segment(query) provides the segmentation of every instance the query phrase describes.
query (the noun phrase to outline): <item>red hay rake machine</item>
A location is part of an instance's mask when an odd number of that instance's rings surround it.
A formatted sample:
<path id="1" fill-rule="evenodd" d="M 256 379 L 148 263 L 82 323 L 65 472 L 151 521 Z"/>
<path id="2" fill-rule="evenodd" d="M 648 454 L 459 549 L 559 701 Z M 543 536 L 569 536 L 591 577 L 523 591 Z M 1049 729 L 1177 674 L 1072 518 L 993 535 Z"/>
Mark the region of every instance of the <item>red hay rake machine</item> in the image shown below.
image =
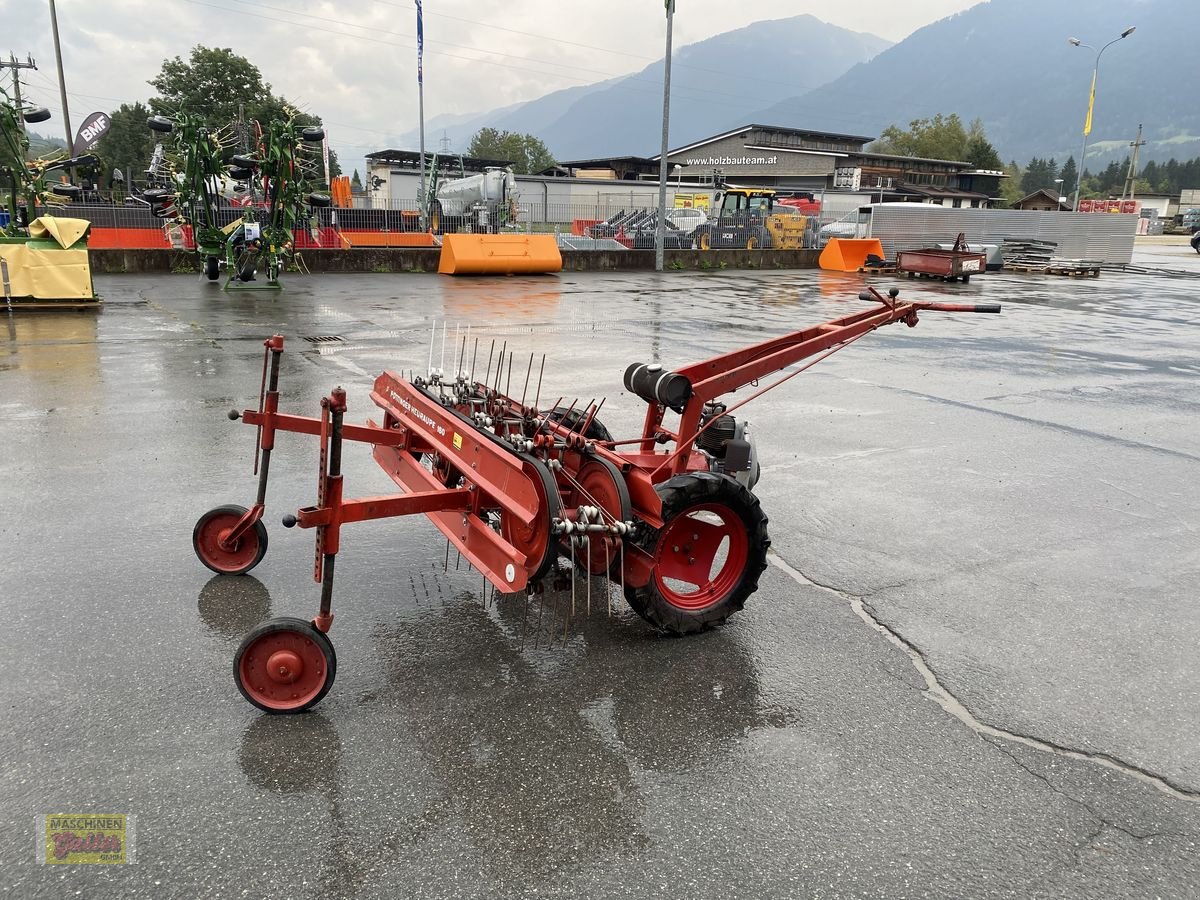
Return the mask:
<path id="1" fill-rule="evenodd" d="M 282 335 L 266 340 L 259 408 L 229 415 L 257 428 L 258 494 L 253 507 L 219 506 L 198 519 L 192 541 L 200 561 L 219 574 L 245 574 L 261 561 L 268 546 L 263 516 L 271 455 L 278 431 L 314 435 L 321 441 L 317 503 L 283 519 L 285 527 L 313 528 L 316 533 L 314 580 L 322 585 L 319 611 L 312 621 L 289 617 L 266 621 L 245 638 L 234 660 L 234 678 L 245 699 L 268 713 L 302 712 L 319 703 L 334 682 L 337 661 L 330 638 L 334 574 L 343 526 L 362 521 L 422 513 L 497 591 L 539 593 L 561 555 L 589 578 L 604 577 L 617 585 L 634 611 L 661 632 L 687 635 L 723 623 L 756 590 L 768 549 L 767 518 L 753 492 L 759 469 L 750 429 L 733 415 L 740 407 L 873 330 L 899 321 L 915 327 L 920 310 L 996 313 L 1001 306 L 901 301 L 895 288 L 886 297 L 873 289 L 860 294 L 868 309 L 671 371 L 656 365 L 633 364 L 624 373 L 625 388 L 648 403 L 641 437 L 615 441 L 597 417 L 604 402 L 539 409 L 541 372 L 533 405 L 525 404 L 533 364 L 531 355 L 520 400 L 509 396 L 513 362 L 509 353 L 507 387 L 501 391 L 505 347 L 492 371 L 493 344 L 483 381 L 474 379 L 478 340 L 467 372 L 465 337 L 453 377 L 431 366 L 427 375 L 409 378 L 387 370 L 376 379 L 371 396 L 383 418 L 360 426 L 345 422 L 346 393 L 339 387 L 322 400 L 319 419 L 278 412 Z M 371 444 L 375 460 L 400 488 L 399 493 L 346 500 L 340 462 L 345 441 Z M 810 361 L 730 407 L 720 399 L 806 358 Z M 675 430 L 663 424 L 668 410 L 679 415 Z"/>

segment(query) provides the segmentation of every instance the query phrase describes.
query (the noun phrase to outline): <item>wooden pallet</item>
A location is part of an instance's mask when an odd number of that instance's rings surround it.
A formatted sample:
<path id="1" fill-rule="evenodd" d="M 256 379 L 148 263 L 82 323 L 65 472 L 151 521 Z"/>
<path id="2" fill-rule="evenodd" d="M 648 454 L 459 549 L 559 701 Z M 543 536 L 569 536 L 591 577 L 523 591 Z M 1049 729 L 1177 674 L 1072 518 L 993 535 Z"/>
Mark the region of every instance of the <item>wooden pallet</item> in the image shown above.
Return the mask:
<path id="1" fill-rule="evenodd" d="M 1100 266 L 1089 266 L 1007 263 L 1003 266 L 1005 271 L 1024 273 L 1041 274 L 1068 277 L 1100 277 Z"/>
<path id="2" fill-rule="evenodd" d="M 1096 266 L 1071 266 L 1051 265 L 1046 269 L 1046 273 L 1051 275 L 1071 277 L 1099 277 L 1100 273 L 1100 267 Z"/>
<path id="3" fill-rule="evenodd" d="M 859 267 L 856 272 L 870 274 L 893 274 L 897 271 L 895 265 L 887 265 L 875 267 L 867 266 Z"/>

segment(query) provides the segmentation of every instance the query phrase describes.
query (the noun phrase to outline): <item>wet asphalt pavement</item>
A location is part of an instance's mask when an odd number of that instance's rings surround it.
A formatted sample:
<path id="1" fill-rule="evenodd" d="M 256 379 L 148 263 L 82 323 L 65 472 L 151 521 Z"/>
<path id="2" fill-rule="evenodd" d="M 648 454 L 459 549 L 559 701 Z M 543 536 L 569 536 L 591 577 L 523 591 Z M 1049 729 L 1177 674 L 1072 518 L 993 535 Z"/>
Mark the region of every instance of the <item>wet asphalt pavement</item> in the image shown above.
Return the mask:
<path id="1" fill-rule="evenodd" d="M 665 897 L 1182 897 L 1200 894 L 1200 606 L 1200 258 L 1185 246 L 1138 249 L 1137 263 L 1196 271 L 1196 277 L 1111 274 L 1090 281 L 990 273 L 966 286 L 899 282 L 905 296 L 1004 302 L 1001 317 L 926 313 L 916 330 L 895 325 L 867 337 L 747 407 L 764 465 L 757 492 L 771 520 L 772 560 L 752 601 L 722 629 L 691 639 L 659 639 L 620 600 L 610 618 L 597 580 L 590 615 L 567 616 L 570 596 L 489 598 L 419 516 L 346 527 L 334 603 L 337 683 L 313 714 L 262 716 L 235 691 L 230 662 L 243 635 L 268 616 L 315 614 L 311 532 L 280 528 L 280 516 L 315 501 L 316 441 L 281 435 L 268 500 L 269 553 L 251 576 L 214 577 L 191 552 L 193 522 L 213 505 L 253 502 L 253 431 L 224 413 L 256 404 L 264 337 L 285 333 L 281 409 L 311 416 L 334 385 L 349 391 L 348 422 L 370 417 L 369 384 L 381 369 L 423 369 L 433 321 L 549 358 L 540 401 L 608 396 L 601 418 L 620 439 L 638 432 L 643 404 L 620 389 L 628 362 L 680 364 L 859 309 L 860 277 L 811 272 L 597 274 L 491 281 L 419 275 L 289 276 L 283 295 L 227 295 L 188 276 L 100 277 L 101 312 L 16 314 L 0 324 L 0 543 L 0 612 L 6 625 L 0 667 L 0 893 L 14 897 Z M 54 867 L 35 863 L 34 816 L 61 811 L 136 815 L 137 865 Z M 346 491 L 357 496 L 392 490 L 364 447 L 347 446 Z"/>

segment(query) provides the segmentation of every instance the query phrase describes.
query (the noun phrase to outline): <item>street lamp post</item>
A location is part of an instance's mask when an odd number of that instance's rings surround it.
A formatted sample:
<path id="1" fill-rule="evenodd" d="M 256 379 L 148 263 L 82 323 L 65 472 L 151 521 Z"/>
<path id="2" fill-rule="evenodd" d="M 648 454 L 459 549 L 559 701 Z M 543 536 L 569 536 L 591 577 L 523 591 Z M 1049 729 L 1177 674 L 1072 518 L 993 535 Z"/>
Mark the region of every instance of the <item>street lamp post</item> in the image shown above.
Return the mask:
<path id="1" fill-rule="evenodd" d="M 1064 183 L 1064 179 L 1062 177 L 1054 179 L 1056 185 L 1055 192 L 1055 197 L 1057 204 L 1057 210 L 1062 211 L 1063 196 L 1062 191 Z"/>
<path id="2" fill-rule="evenodd" d="M 1136 30 L 1136 26 L 1131 26 L 1123 31 L 1119 36 L 1106 44 L 1097 51 L 1095 60 L 1087 110 L 1083 131 L 1083 139 L 1078 170 L 1073 210 L 1078 211 L 1081 189 L 1081 182 L 1085 166 L 1086 151 L 1088 139 L 1091 129 L 1099 65 L 1102 54 L 1111 45 L 1129 36 Z M 1084 43 L 1072 36 L 1068 42 L 1077 47 L 1086 47 L 1095 51 L 1094 47 Z"/>

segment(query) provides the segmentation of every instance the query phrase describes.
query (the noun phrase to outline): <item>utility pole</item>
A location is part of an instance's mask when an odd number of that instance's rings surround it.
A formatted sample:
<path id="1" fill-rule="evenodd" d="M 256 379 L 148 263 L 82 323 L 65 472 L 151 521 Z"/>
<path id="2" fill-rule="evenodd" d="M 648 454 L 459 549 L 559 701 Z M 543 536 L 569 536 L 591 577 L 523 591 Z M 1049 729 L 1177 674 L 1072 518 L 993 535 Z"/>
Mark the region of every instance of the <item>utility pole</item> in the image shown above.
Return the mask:
<path id="1" fill-rule="evenodd" d="M 1130 144 L 1132 148 L 1130 163 L 1124 188 L 1120 199 L 1124 200 L 1127 194 L 1130 199 L 1134 199 L 1135 195 L 1135 181 L 1138 170 L 1138 162 L 1139 150 L 1145 143 L 1142 139 L 1142 124 L 1139 124 L 1138 132 L 1135 141 Z"/>
<path id="2" fill-rule="evenodd" d="M 72 151 L 74 140 L 73 131 L 71 126 L 62 60 L 61 50 L 55 4 L 55 0 L 49 0 L 53 39 L 56 57 L 63 119 L 66 139 L 66 149 L 69 155 Z"/>
<path id="3" fill-rule="evenodd" d="M 27 55 L 27 61 L 23 62 L 16 59 L 15 55 L 10 51 L 10 61 L 0 61 L 0 67 L 6 67 L 12 70 L 14 94 L 14 100 L 22 130 L 27 131 L 21 111 L 23 106 L 19 70 L 25 68 L 36 70 L 37 66 L 32 57 Z"/>

